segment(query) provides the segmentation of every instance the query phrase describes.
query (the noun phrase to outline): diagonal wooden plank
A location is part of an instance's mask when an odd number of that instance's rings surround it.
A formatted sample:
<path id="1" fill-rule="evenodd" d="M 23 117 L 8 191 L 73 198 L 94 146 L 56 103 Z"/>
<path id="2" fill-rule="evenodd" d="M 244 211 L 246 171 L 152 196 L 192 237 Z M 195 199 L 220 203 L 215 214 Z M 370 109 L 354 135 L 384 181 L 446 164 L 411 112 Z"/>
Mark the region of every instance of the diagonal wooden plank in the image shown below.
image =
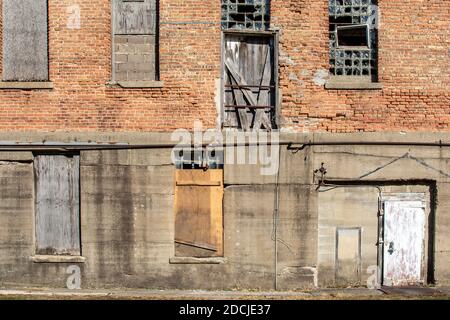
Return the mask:
<path id="1" fill-rule="evenodd" d="M 243 82 L 243 78 L 239 73 L 233 66 L 231 59 L 230 60 L 228 56 L 225 63 L 228 70 L 231 76 L 230 79 L 232 82 L 231 78 L 234 79 L 235 83 L 239 86 L 242 80 Z M 247 113 L 247 109 L 245 108 L 246 109 L 238 108 L 238 113 L 242 129 L 246 131 L 250 130 L 250 124 L 248 120 Z M 246 90 L 241 90 L 241 91 L 248 100 L 248 98 L 246 95 Z"/>
<path id="2" fill-rule="evenodd" d="M 248 120 L 247 111 L 247 109 L 239 108 L 238 111 L 239 117 L 243 130 L 248 131 L 250 130 L 250 124 Z"/>
<path id="3" fill-rule="evenodd" d="M 254 123 L 253 130 L 257 130 L 256 131 L 260 129 L 263 124 L 264 128 L 270 131 L 272 126 L 270 121 L 267 116 L 266 112 L 262 109 L 258 109 L 256 112 Z M 267 59 L 269 55 L 270 47 L 268 47 L 266 51 L 264 62 L 264 66 L 260 83 L 260 88 L 263 84 L 264 78 L 266 73 Z M 257 103 L 259 104 L 260 102 L 261 92 L 261 88 L 258 93 Z"/>
<path id="4" fill-rule="evenodd" d="M 247 108 L 243 109 L 244 108 L 238 108 L 237 111 L 239 116 L 239 120 L 241 124 L 242 129 L 246 131 L 250 130 L 250 125 L 247 114 Z M 233 78 L 231 75 L 230 77 L 230 81 L 232 84 L 233 80 Z M 239 85 L 239 83 L 235 81 L 236 85 Z M 242 93 L 242 90 L 241 91 Z"/>
<path id="5" fill-rule="evenodd" d="M 248 85 L 244 78 L 236 68 L 234 67 L 233 62 L 228 55 L 225 60 L 225 64 L 229 72 L 232 76 L 238 85 L 242 86 L 246 86 Z M 258 122 L 262 124 L 267 130 L 271 130 L 271 124 L 264 110 L 260 109 L 256 111 L 256 115 Z M 258 103 L 253 94 L 247 90 L 242 90 L 241 90 L 245 97 L 252 106 L 257 106 Z M 241 109 L 240 111 L 246 111 L 246 109 Z M 259 129 L 255 126 L 254 128 Z"/>
<path id="6" fill-rule="evenodd" d="M 242 86 L 246 86 L 248 85 L 244 78 L 240 73 L 234 66 L 232 61 L 230 57 L 228 56 L 225 61 L 225 64 L 230 73 L 237 83 L 237 84 Z M 241 90 L 246 98 L 250 104 L 251 105 L 255 106 L 257 105 L 257 101 L 253 95 L 253 94 L 248 92 L 248 90 L 242 90 L 241 88 Z"/>
<path id="7" fill-rule="evenodd" d="M 270 131 L 272 128 L 271 122 L 270 121 L 268 117 L 266 112 L 262 109 L 258 109 L 255 116 L 254 126 L 253 129 L 257 131 L 258 130 L 261 128 L 261 125 L 266 129 Z"/>

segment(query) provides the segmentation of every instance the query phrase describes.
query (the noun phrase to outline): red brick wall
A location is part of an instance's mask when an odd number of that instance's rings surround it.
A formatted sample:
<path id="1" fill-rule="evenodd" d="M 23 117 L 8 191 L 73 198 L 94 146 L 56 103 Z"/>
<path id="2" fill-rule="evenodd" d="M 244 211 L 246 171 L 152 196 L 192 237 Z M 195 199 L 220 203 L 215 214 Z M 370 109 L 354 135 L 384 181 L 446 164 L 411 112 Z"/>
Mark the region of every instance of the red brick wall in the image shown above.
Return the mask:
<path id="1" fill-rule="evenodd" d="M 52 90 L 0 90 L 0 131 L 169 131 L 176 128 L 192 128 L 194 119 L 202 120 L 206 127 L 215 127 L 217 119 L 216 99 L 217 91 L 216 84 L 220 74 L 220 0 L 160 0 L 161 12 L 160 40 L 161 44 L 161 80 L 165 82 L 163 89 L 131 89 L 113 88 L 107 85 L 111 75 L 111 46 L 110 5 L 108 0 L 49 0 L 49 30 L 50 78 L 56 87 Z M 282 127 L 300 131 L 352 132 L 357 131 L 450 131 L 449 55 L 450 37 L 448 14 L 450 2 L 446 0 L 403 0 L 394 1 L 380 0 L 381 26 L 379 33 L 379 72 L 383 90 L 368 91 L 328 90 L 314 82 L 315 75 L 328 68 L 328 0 L 272 0 L 272 25 L 281 29 L 280 46 L 280 89 L 282 93 Z M 81 5 L 81 30 L 67 29 L 67 7 L 74 4 Z"/>

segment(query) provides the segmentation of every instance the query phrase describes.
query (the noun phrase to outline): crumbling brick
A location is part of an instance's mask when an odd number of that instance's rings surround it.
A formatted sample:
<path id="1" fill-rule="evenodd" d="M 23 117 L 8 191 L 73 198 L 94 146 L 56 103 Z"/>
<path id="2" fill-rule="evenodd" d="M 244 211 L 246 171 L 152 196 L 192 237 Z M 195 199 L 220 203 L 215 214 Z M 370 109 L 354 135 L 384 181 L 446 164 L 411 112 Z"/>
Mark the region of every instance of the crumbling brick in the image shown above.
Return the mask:
<path id="1" fill-rule="evenodd" d="M 217 85 L 221 72 L 221 2 L 190 0 L 160 0 L 160 77 L 164 84 L 164 88 L 126 89 L 110 86 L 112 61 L 111 12 L 110 0 L 80 0 L 76 2 L 81 8 L 81 29 L 67 29 L 67 2 L 49 0 L 49 65 L 50 79 L 54 84 L 54 90 L 0 90 L 0 131 L 169 131 L 179 128 L 192 129 L 195 120 L 201 120 L 205 128 L 216 128 L 218 90 Z M 448 54 L 449 43 L 448 14 L 450 2 L 443 0 L 389 2 L 380 0 L 381 25 L 379 31 L 379 81 L 383 86 L 383 90 L 328 90 L 315 82 L 316 76 L 329 69 L 329 20 L 328 1 L 284 0 L 271 0 L 271 27 L 280 29 L 279 59 L 282 127 L 286 130 L 331 132 L 386 131 L 450 131 L 450 106 Z M 120 56 L 120 63 L 129 63 Z"/>

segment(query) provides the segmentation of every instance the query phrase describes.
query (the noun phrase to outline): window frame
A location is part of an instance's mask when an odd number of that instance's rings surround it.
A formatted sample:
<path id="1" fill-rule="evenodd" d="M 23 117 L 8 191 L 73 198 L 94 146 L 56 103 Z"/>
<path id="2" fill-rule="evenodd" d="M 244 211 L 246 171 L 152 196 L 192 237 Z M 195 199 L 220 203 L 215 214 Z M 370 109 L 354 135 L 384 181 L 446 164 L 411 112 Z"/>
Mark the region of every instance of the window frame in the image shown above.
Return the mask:
<path id="1" fill-rule="evenodd" d="M 383 88 L 382 84 L 379 82 L 380 76 L 380 71 L 378 59 L 379 53 L 379 30 L 371 22 L 374 6 L 378 5 L 378 0 L 368 0 L 368 5 L 361 4 L 360 11 L 355 14 L 352 10 L 348 11 L 338 11 L 338 5 L 333 12 L 330 0 L 328 4 L 329 38 L 328 53 L 329 77 L 325 83 L 325 89 L 360 90 L 379 90 Z M 338 29 L 358 27 L 363 25 L 367 25 L 367 34 L 368 46 L 339 46 L 338 39 Z M 342 74 L 338 74 L 337 60 L 341 61 Z M 368 60 L 368 68 L 363 65 L 364 60 Z M 347 60 L 351 61 L 350 68 L 347 64 Z M 365 52 L 368 52 L 368 58 L 364 57 Z M 351 74 L 347 74 L 347 69 L 351 70 Z M 347 19 L 337 21 L 338 18 L 345 18 Z M 359 67 L 356 67 L 355 62 L 359 62 Z M 341 4 L 346 8 L 349 7 L 345 4 Z M 367 68 L 368 74 L 363 73 Z M 338 59 L 337 52 L 339 52 L 340 57 Z M 367 11 L 362 8 L 367 6 Z M 352 57 L 346 57 L 348 53 Z M 377 9 L 376 14 L 380 15 Z M 355 17 L 358 22 L 355 22 Z M 356 6 L 352 4 L 351 7 Z"/>
<path id="2" fill-rule="evenodd" d="M 164 83 L 161 79 L 160 64 L 160 0 L 155 0 L 156 11 L 155 42 L 155 80 L 116 80 L 116 65 L 115 48 L 116 44 L 115 37 L 116 22 L 115 15 L 115 3 L 120 0 L 110 0 L 111 22 L 111 50 L 110 54 L 111 62 L 111 71 L 110 80 L 106 85 L 113 87 L 118 87 L 123 89 L 164 88 Z M 145 0 L 121 0 L 124 2 L 145 2 Z"/>

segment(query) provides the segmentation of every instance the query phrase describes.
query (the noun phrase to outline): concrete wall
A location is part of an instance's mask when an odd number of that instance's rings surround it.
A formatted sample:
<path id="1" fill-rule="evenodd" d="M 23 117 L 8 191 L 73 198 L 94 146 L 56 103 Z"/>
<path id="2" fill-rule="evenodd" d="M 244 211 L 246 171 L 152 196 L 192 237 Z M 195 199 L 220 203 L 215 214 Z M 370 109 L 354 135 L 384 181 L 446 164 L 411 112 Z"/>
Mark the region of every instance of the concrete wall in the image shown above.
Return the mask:
<path id="1" fill-rule="evenodd" d="M 400 185 L 380 185 L 380 183 L 368 183 L 364 186 L 354 186 L 324 187 L 318 197 L 319 208 L 318 229 L 319 246 L 318 251 L 318 265 L 319 285 L 324 286 L 365 286 L 373 274 L 373 267 L 377 268 L 378 242 L 378 228 L 379 198 L 392 193 L 424 193 L 426 197 L 426 215 L 428 219 L 431 213 L 430 197 L 430 186 L 409 184 L 405 182 Z M 338 228 L 361 228 L 361 244 L 360 261 L 351 261 L 353 265 L 360 263 L 359 275 L 338 275 L 336 257 L 337 243 L 337 237 L 336 233 Z M 427 222 L 426 228 L 425 251 L 427 251 L 429 227 Z M 338 249 L 346 251 L 345 244 L 341 244 Z M 425 267 L 429 256 L 425 254 Z M 424 275 L 428 274 L 425 269 Z"/>
<path id="2" fill-rule="evenodd" d="M 448 268 L 450 257 L 449 225 L 450 193 L 450 149 L 437 147 L 347 146 L 309 146 L 297 151 L 281 147 L 280 177 L 260 175 L 261 164 L 245 165 L 227 164 L 224 169 L 224 258 L 201 264 L 196 261 L 179 259 L 174 261 L 174 221 L 173 210 L 174 188 L 174 167 L 171 162 L 169 149 L 106 151 L 81 151 L 81 233 L 83 262 L 49 263 L 37 263 L 30 259 L 34 254 L 34 197 L 32 157 L 31 152 L 0 152 L 0 287 L 21 287 L 48 286 L 62 288 L 66 286 L 68 265 L 78 265 L 82 271 L 82 288 L 147 288 L 293 290 L 322 286 L 336 286 L 334 258 L 334 239 L 336 227 L 362 227 L 362 273 L 370 265 L 376 264 L 376 201 L 378 192 L 367 185 L 381 182 L 385 192 L 428 192 L 435 220 L 430 239 L 435 238 L 431 257 L 434 264 L 434 276 L 438 285 L 450 284 L 450 272 Z M 414 136 L 393 135 L 347 135 L 341 136 L 283 135 L 281 140 L 304 141 L 347 140 L 382 141 L 449 141 L 444 135 Z M 323 162 L 328 171 L 326 178 L 330 181 L 353 181 L 362 185 L 357 188 L 341 188 L 322 193 L 317 192 L 313 172 Z M 155 135 L 128 136 L 108 134 L 97 137 L 97 141 L 158 142 L 167 141 L 168 137 Z M 89 136 L 52 135 L 21 136 L 16 141 L 40 141 L 43 137 L 49 141 L 89 141 Z M 279 183 L 279 196 L 277 200 L 277 179 Z M 359 284 L 366 285 L 363 276 Z"/>
<path id="3" fill-rule="evenodd" d="M 396 190 L 393 192 L 427 192 L 429 204 L 428 208 L 434 211 L 432 219 L 428 222 L 435 224 L 427 227 L 434 233 L 430 236 L 434 239 L 433 261 L 434 259 L 434 277 L 437 284 L 448 284 L 450 271 L 448 269 L 449 250 L 450 246 L 448 229 L 449 201 L 448 183 L 450 178 L 450 150 L 445 148 L 386 146 L 381 147 L 367 146 L 322 146 L 313 148 L 314 168 L 319 168 L 323 162 L 328 170 L 327 179 L 331 181 L 354 181 L 362 185 L 385 185 L 382 191 Z M 373 213 L 375 208 L 373 191 L 359 192 L 353 191 L 347 193 L 344 189 L 345 196 L 352 198 L 356 197 L 371 198 L 370 204 L 365 201 L 346 201 L 341 203 L 331 196 L 319 196 L 320 207 L 319 212 L 319 230 L 323 220 L 325 228 L 329 206 L 333 206 L 333 210 L 338 213 L 345 223 L 351 223 L 353 214 L 369 210 Z M 325 253 L 319 246 L 319 251 L 323 254 Z M 368 223 L 367 218 L 363 223 Z M 340 222 L 335 222 L 336 227 Z"/>
<path id="4" fill-rule="evenodd" d="M 369 266 L 377 265 L 377 256 L 378 212 L 378 190 L 373 188 L 367 187 L 356 188 L 349 187 L 345 188 L 336 188 L 319 194 L 319 228 L 318 237 L 319 241 L 318 258 L 320 284 L 324 286 L 333 286 L 358 285 L 365 284 L 367 276 L 359 274 L 359 277 L 349 277 L 347 282 L 338 281 L 337 277 L 336 262 L 337 239 L 336 232 L 337 228 L 361 228 L 361 271 L 365 272 Z M 355 266 L 357 261 L 352 261 Z M 347 248 L 339 248 L 344 251 Z"/>

